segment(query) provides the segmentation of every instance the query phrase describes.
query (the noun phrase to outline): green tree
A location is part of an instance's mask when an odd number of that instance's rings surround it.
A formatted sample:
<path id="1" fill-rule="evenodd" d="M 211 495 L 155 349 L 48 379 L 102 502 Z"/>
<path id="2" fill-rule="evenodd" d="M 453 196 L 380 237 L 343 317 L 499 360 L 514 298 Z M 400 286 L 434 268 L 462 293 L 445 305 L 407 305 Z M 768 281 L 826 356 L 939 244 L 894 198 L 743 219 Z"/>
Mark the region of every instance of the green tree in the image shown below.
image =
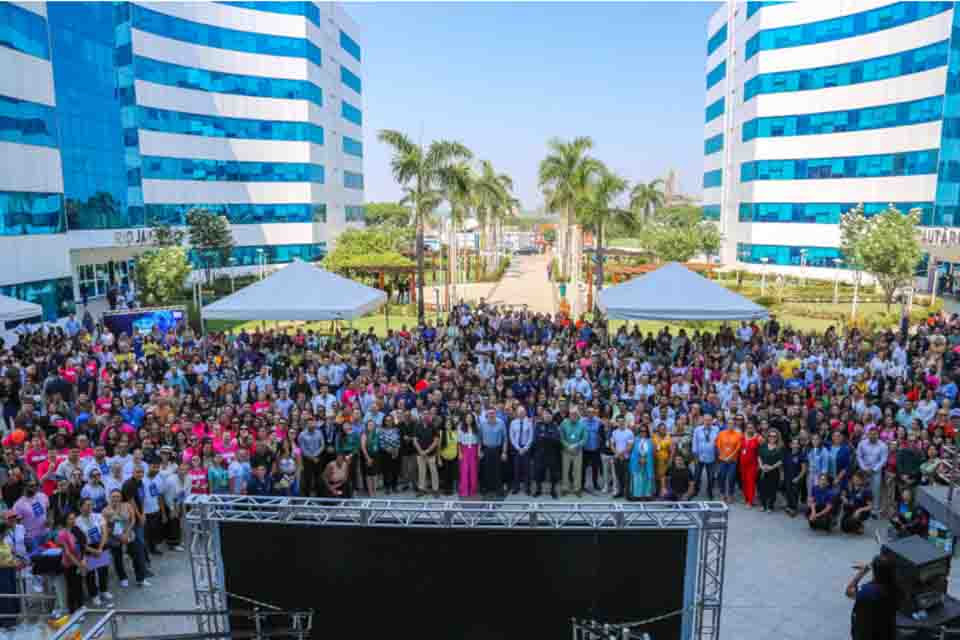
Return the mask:
<path id="1" fill-rule="evenodd" d="M 497 172 L 489 161 L 483 160 L 480 165 L 480 173 L 473 186 L 473 191 L 476 207 L 477 219 L 481 226 L 481 249 L 486 250 L 497 248 L 497 229 L 506 218 L 510 216 L 517 201 L 511 194 L 513 187 L 513 181 L 508 175 Z"/>
<path id="2" fill-rule="evenodd" d="M 428 147 L 414 143 L 403 133 L 393 130 L 381 130 L 378 134 L 378 139 L 392 147 L 391 169 L 395 180 L 404 187 L 405 196 L 403 201 L 412 207 L 416 232 L 416 245 L 418 300 L 418 320 L 423 323 L 425 316 L 423 289 L 424 279 L 424 219 L 433 213 L 442 200 L 442 190 L 449 177 L 449 168 L 458 162 L 471 159 L 472 154 L 465 146 L 458 142 L 442 140 L 431 142 Z"/>
<path id="3" fill-rule="evenodd" d="M 410 225 L 411 210 L 399 203 L 393 202 L 380 202 L 378 203 L 368 203 L 365 205 L 366 209 L 365 220 L 368 227 L 383 225 L 391 225 L 400 227 Z"/>
<path id="4" fill-rule="evenodd" d="M 605 240 L 605 229 L 614 224 L 627 229 L 633 228 L 636 223 L 636 214 L 634 210 L 618 206 L 617 202 L 630 186 L 626 180 L 601 165 L 599 172 L 591 183 L 579 207 L 581 222 L 593 231 L 597 248 L 596 285 L 598 295 L 593 298 L 597 301 L 604 282 Z"/>
<path id="5" fill-rule="evenodd" d="M 406 232 L 390 225 L 360 229 L 347 229 L 338 238 L 334 249 L 322 260 L 325 269 L 349 276 L 357 276 L 356 268 L 377 266 L 412 266 L 412 262 L 400 253 L 406 243 Z"/>
<path id="6" fill-rule="evenodd" d="M 578 137 L 569 142 L 554 138 L 548 142 L 549 153 L 540 163 L 538 180 L 545 197 L 545 205 L 548 210 L 562 212 L 559 238 L 562 250 L 561 269 L 563 277 L 568 277 L 571 269 L 571 254 L 572 244 L 569 237 L 569 231 L 577 217 L 577 206 L 583 199 L 592 177 L 600 168 L 600 163 L 586 153 L 594 146 L 590 137 Z"/>
<path id="7" fill-rule="evenodd" d="M 194 208 L 187 212 L 186 219 L 188 230 L 187 235 L 191 244 L 207 274 L 208 282 L 213 270 L 227 265 L 233 248 L 235 244 L 229 222 L 226 216 L 216 214 L 206 209 Z"/>
<path id="8" fill-rule="evenodd" d="M 858 270 L 862 270 L 873 276 L 883 291 L 888 312 L 897 289 L 911 282 L 917 265 L 922 257 L 922 253 L 917 231 L 921 213 L 919 209 L 914 209 L 903 215 L 894 205 L 890 204 L 886 210 L 868 218 L 864 215 L 863 206 L 859 205 L 841 217 L 841 247 L 849 265 Z"/>
<path id="9" fill-rule="evenodd" d="M 138 294 L 144 306 L 160 306 L 182 300 L 186 280 L 192 269 L 187 256 L 187 249 L 182 246 L 167 246 L 148 250 L 137 259 L 134 277 L 136 282 Z"/>
<path id="10" fill-rule="evenodd" d="M 665 205 L 664 182 L 662 179 L 656 179 L 647 183 L 639 183 L 634 186 L 630 195 L 630 206 L 635 211 L 638 224 L 642 225 L 654 217 L 657 211 Z"/>
<path id="11" fill-rule="evenodd" d="M 644 247 L 655 254 L 661 261 L 672 262 L 684 262 L 701 253 L 709 255 L 717 254 L 722 239 L 716 225 L 702 219 L 702 208 L 687 205 L 679 205 L 658 210 L 640 232 L 639 236 Z"/>

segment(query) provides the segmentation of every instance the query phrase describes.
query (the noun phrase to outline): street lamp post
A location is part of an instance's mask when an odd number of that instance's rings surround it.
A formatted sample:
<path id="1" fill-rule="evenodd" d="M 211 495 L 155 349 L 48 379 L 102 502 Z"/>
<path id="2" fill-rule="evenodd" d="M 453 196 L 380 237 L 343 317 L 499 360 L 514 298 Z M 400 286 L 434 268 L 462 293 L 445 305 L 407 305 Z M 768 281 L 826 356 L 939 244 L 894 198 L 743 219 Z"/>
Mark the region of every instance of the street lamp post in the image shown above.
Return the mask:
<path id="1" fill-rule="evenodd" d="M 767 270 L 766 271 L 766 266 L 769 261 L 769 257 L 763 257 L 759 259 L 764 266 L 762 270 L 761 281 L 761 297 L 765 297 L 765 286 Z"/>
<path id="2" fill-rule="evenodd" d="M 800 249 L 800 274 L 801 286 L 805 286 L 805 270 L 807 253 L 807 249 Z"/>
<path id="3" fill-rule="evenodd" d="M 259 278 L 261 281 L 264 277 L 265 273 L 265 257 L 263 248 L 258 248 L 257 251 L 258 260 L 257 261 L 258 264 Z"/>
<path id="4" fill-rule="evenodd" d="M 834 277 L 834 287 L 833 304 L 838 304 L 838 293 L 839 273 L 840 265 L 843 262 L 841 258 L 833 258 L 832 262 L 833 262 L 835 270 Z"/>
<path id="5" fill-rule="evenodd" d="M 235 293 L 235 270 L 236 258 L 231 257 L 229 260 L 230 267 L 231 289 L 232 293 Z"/>

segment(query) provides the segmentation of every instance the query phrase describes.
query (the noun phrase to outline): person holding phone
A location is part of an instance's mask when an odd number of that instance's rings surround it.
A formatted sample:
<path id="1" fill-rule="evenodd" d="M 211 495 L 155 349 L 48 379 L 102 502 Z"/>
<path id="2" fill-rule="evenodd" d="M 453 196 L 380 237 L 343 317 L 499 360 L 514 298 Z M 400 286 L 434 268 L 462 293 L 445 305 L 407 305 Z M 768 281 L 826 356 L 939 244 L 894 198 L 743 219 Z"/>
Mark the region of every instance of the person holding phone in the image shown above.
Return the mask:
<path id="1" fill-rule="evenodd" d="M 870 564 L 858 563 L 853 565 L 855 573 L 845 588 L 845 595 L 855 601 L 851 614 L 851 640 L 896 640 L 896 599 L 893 562 L 889 556 L 881 554 L 875 557 Z M 860 581 L 872 571 L 874 577 L 871 581 L 861 586 Z"/>

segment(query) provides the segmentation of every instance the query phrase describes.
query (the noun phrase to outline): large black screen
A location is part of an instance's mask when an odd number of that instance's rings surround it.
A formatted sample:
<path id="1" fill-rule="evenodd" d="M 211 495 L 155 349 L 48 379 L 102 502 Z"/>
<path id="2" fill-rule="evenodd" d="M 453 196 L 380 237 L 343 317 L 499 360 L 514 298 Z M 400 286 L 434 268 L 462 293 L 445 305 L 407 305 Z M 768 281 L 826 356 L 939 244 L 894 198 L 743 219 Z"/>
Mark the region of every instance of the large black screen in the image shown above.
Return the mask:
<path id="1" fill-rule="evenodd" d="M 313 638 L 364 640 L 405 637 L 421 640 L 569 639 L 571 617 L 586 617 L 608 622 L 640 620 L 683 608 L 687 533 L 683 531 L 609 531 L 424 529 L 292 526 L 222 522 L 221 538 L 226 591 L 289 609 L 315 609 Z M 680 639 L 682 618 L 675 616 L 647 629 L 656 640 Z M 247 626 L 244 619 L 232 620 L 236 631 Z M 246 609 L 250 606 L 232 599 L 231 608 Z"/>

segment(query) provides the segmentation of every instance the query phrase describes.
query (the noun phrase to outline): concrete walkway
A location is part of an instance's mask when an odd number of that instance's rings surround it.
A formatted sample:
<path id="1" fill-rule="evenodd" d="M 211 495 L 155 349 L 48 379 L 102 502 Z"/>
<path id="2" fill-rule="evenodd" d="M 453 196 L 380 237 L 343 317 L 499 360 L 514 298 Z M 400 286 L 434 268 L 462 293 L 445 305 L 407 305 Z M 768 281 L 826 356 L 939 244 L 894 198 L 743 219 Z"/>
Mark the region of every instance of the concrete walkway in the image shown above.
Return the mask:
<path id="1" fill-rule="evenodd" d="M 488 302 L 505 305 L 528 305 L 530 310 L 536 313 L 546 313 L 551 314 L 555 313 L 554 303 L 553 286 L 547 277 L 548 256 L 544 255 L 534 256 L 514 256 L 510 267 L 499 284 L 490 294 Z"/>

